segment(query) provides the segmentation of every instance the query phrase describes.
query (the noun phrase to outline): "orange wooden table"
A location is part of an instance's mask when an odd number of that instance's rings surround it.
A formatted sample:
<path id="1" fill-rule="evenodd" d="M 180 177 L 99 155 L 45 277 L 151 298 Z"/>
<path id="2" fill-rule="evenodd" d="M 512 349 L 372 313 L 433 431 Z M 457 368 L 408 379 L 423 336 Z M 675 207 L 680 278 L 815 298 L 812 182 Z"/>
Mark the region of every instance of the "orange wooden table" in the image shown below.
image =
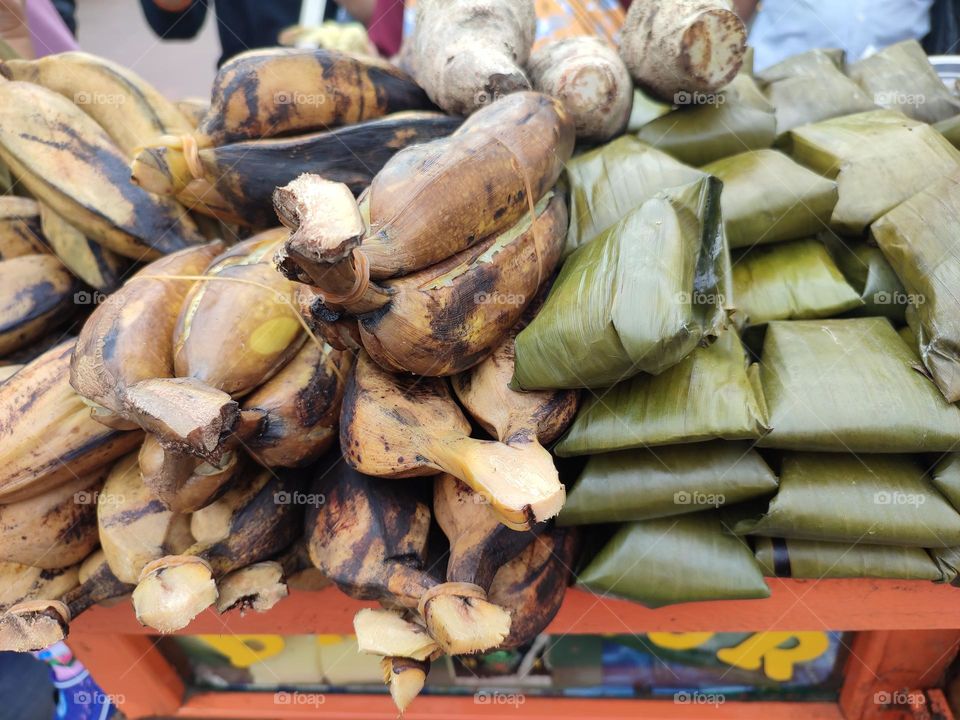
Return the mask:
<path id="1" fill-rule="evenodd" d="M 769 599 L 694 603 L 651 610 L 634 603 L 600 597 L 577 589 L 568 590 L 562 609 L 546 631 L 552 634 L 634 634 L 656 632 L 856 631 L 838 703 L 727 702 L 721 705 L 692 706 L 661 700 L 628 700 L 527 697 L 521 709 L 508 711 L 525 720 L 562 720 L 566 718 L 680 718 L 845 720 L 952 719 L 937 687 L 960 648 L 960 589 L 924 582 L 869 580 L 802 580 L 768 579 L 772 593 Z M 128 601 L 109 608 L 95 607 L 72 623 L 69 645 L 108 694 L 125 699 L 120 708 L 131 718 L 157 716 L 191 718 L 397 718 L 388 695 L 323 694 L 322 704 L 276 706 L 272 693 L 188 692 L 181 677 L 156 646 L 157 638 L 138 624 Z M 352 600 L 333 588 L 317 592 L 295 592 L 269 612 L 219 615 L 208 609 L 180 634 L 353 634 L 352 619 L 358 608 L 375 605 Z M 410 720 L 502 717 L 505 709 L 476 704 L 472 697 L 421 696 L 405 716 Z M 900 702 L 891 707 L 875 701 L 886 696 Z"/>

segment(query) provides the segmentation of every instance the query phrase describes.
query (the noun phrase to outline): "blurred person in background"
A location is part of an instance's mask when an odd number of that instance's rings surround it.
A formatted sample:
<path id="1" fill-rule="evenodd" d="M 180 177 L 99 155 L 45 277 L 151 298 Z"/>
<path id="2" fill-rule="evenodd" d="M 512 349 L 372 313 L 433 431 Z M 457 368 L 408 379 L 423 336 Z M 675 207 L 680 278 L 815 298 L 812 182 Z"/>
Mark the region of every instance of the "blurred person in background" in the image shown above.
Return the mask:
<path id="1" fill-rule="evenodd" d="M 25 58 L 31 58 L 78 49 L 74 36 L 75 24 L 70 28 L 63 17 L 64 11 L 73 19 L 71 2 L 67 0 L 62 8 L 48 0 L 0 0 L 0 38 L 18 55 Z"/>
<path id="2" fill-rule="evenodd" d="M 931 31 L 931 11 L 935 0 L 761 0 L 734 0 L 735 9 L 745 22 L 752 22 L 748 41 L 754 48 L 754 63 L 757 70 L 762 70 L 792 55 L 817 48 L 839 48 L 845 51 L 847 62 L 853 62 L 884 47 L 906 39 L 923 39 Z M 944 7 L 952 4 L 950 0 L 945 0 Z"/>

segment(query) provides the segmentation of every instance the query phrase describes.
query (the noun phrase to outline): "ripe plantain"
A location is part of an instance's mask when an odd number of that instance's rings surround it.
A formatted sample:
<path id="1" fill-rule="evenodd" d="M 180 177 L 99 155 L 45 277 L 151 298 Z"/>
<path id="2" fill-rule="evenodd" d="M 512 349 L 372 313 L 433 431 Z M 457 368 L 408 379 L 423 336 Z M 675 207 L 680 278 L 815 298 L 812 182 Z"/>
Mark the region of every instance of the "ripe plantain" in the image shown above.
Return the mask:
<path id="1" fill-rule="evenodd" d="M 268 467 L 301 467 L 316 461 L 337 439 L 337 429 L 346 381 L 353 364 L 353 354 L 308 341 L 290 361 L 273 377 L 245 398 L 242 403 L 243 410 L 260 413 L 265 416 L 263 430 L 245 443 L 243 448 L 261 464 Z"/>
<path id="2" fill-rule="evenodd" d="M 357 316 L 361 342 L 372 358 L 388 370 L 434 376 L 447 375 L 465 370 L 488 354 L 517 320 L 543 280 L 550 276 L 559 260 L 567 224 L 566 206 L 561 196 L 548 192 L 537 205 L 535 221 L 528 213 L 512 227 L 434 265 L 401 278 L 378 283 L 367 282 L 364 271 L 355 264 L 364 247 L 355 248 L 362 222 L 345 188 L 306 174 L 275 193 L 278 213 L 294 231 L 278 257 L 279 267 L 289 275 L 316 285 L 327 304 L 314 310 L 329 317 L 331 304 Z M 326 264 L 316 259 L 323 249 L 337 244 L 351 259 L 346 263 Z"/>
<path id="3" fill-rule="evenodd" d="M 19 364 L 11 364 L 7 365 L 0 365 L 0 384 L 1 384 L 9 379 L 19 371 L 25 365 Z"/>
<path id="4" fill-rule="evenodd" d="M 316 173 L 328 179 L 347 184 L 353 193 L 358 194 L 369 185 L 375 175 L 397 151 L 412 145 L 448 136 L 460 125 L 461 119 L 431 112 L 404 112 L 328 131 L 267 140 L 260 139 L 200 149 L 198 154 L 200 178 L 188 171 L 177 176 L 177 164 L 170 159 L 181 151 L 165 146 L 145 148 L 133 166 L 132 180 L 150 192 L 165 195 L 175 194 L 189 205 L 182 195 L 194 181 L 216 189 L 226 213 L 244 226 L 269 227 L 277 222 L 271 199 L 274 189 L 285 184 L 302 173 Z"/>
<path id="5" fill-rule="evenodd" d="M 288 471 L 275 476 L 268 470 L 236 480 L 221 498 L 191 515 L 191 532 L 196 540 L 195 544 L 179 554 L 166 556 L 148 564 L 142 570 L 133 598 L 136 614 L 141 623 L 165 633 L 184 627 L 200 612 L 217 601 L 218 593 L 215 582 L 230 572 L 273 556 L 292 543 L 301 528 L 302 506 L 298 501 L 299 476 Z"/>
<path id="6" fill-rule="evenodd" d="M 0 260 L 0 347 L 0 356 L 6 355 L 25 346 L 38 339 L 69 319 L 76 309 L 74 302 L 74 293 L 79 287 L 78 283 L 55 255 L 47 254 L 25 255 L 7 260 Z"/>
<path id="7" fill-rule="evenodd" d="M 143 483 L 164 506 L 177 513 L 191 513 L 213 502 L 225 491 L 230 481 L 245 464 L 237 451 L 226 451 L 218 464 L 214 464 L 200 459 L 194 455 L 165 448 L 153 434 L 147 434 L 139 452 L 139 466 Z"/>
<path id="8" fill-rule="evenodd" d="M 97 546 L 98 540 L 96 517 L 96 505 L 97 495 L 106 475 L 105 468 L 100 471 L 73 479 L 40 495 L 21 501 L 0 505 L 0 537 L 3 541 L 0 551 L 0 562 L 14 562 L 44 569 L 64 568 L 79 562 Z"/>
<path id="9" fill-rule="evenodd" d="M 130 183 L 126 159 L 103 129 L 69 100 L 38 85 L 11 81 L 0 81 L 0 157 L 31 194 L 68 220 L 90 239 L 122 255 L 138 260 L 151 259 L 202 241 L 202 237 L 193 222 L 172 199 L 152 195 Z"/>
<path id="10" fill-rule="evenodd" d="M 488 500 L 502 522 L 515 529 L 524 529 L 555 516 L 564 504 L 565 492 L 549 454 L 527 445 L 515 447 L 503 443 L 469 438 L 470 424 L 453 399 L 446 381 L 438 378 L 414 378 L 388 374 L 364 353 L 360 353 L 354 373 L 348 383 L 341 414 L 341 445 L 346 461 L 359 471 L 372 475 L 397 478 L 432 475 L 442 470 L 462 480 Z"/>
<path id="11" fill-rule="evenodd" d="M 57 598 L 79 585 L 78 572 L 79 565 L 49 570 L 34 567 L 17 563 L 0 562 L 0 613 L 21 602 L 47 598 Z"/>
<path id="12" fill-rule="evenodd" d="M 67 269 L 89 286 L 101 291 L 111 291 L 119 285 L 121 276 L 130 264 L 128 260 L 87 239 L 83 233 L 45 204 L 41 204 L 39 209 L 42 232 L 46 242 Z"/>
<path id="13" fill-rule="evenodd" d="M 173 376 L 173 332 L 183 301 L 193 284 L 193 280 L 176 280 L 157 276 L 198 276 L 223 248 L 222 243 L 214 242 L 206 245 L 193 247 L 156 261 L 139 271 L 105 302 L 99 304 L 82 328 L 70 365 L 70 383 L 77 392 L 92 403 L 104 409 L 96 414 L 106 420 L 118 416 L 136 422 L 136 412 L 126 404 L 128 388 L 143 380 Z"/>
<path id="14" fill-rule="evenodd" d="M 157 90 L 130 69 L 101 57 L 82 52 L 65 52 L 33 60 L 11 59 L 0 64 L 0 73 L 9 80 L 29 82 L 42 86 L 71 100 L 106 131 L 122 152 L 132 157 L 137 148 L 164 134 L 177 134 L 189 132 L 192 126 L 180 110 Z"/>
<path id="15" fill-rule="evenodd" d="M 32 199 L 8 195 L 0 197 L 0 260 L 6 260 L 25 255 L 41 254 L 49 252 L 41 230 L 38 203 Z"/>
<path id="16" fill-rule="evenodd" d="M 140 432 L 120 432 L 105 426 L 91 418 L 89 408 L 70 386 L 68 372 L 75 341 L 70 340 L 56 346 L 25 366 L 11 378 L 0 385 L 0 502 L 14 502 L 44 493 L 62 483 L 90 474 L 138 446 L 142 438 Z"/>

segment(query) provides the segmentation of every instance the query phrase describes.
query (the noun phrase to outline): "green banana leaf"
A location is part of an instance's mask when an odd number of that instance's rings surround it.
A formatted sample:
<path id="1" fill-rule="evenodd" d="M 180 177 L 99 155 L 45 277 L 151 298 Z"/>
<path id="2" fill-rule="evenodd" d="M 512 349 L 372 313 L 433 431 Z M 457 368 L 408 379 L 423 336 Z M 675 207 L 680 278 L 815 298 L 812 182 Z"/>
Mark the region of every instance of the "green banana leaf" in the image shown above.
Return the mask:
<path id="1" fill-rule="evenodd" d="M 805 168 L 778 151 L 765 149 L 742 153 L 713 162 L 703 167 L 703 171 L 716 176 L 724 182 L 721 205 L 728 242 L 731 248 L 737 248 L 802 238 L 816 234 L 827 226 L 838 197 L 836 183 Z"/>
<path id="2" fill-rule="evenodd" d="M 689 165 L 700 166 L 723 157 L 749 150 L 772 147 L 776 134 L 776 121 L 772 107 L 749 75 L 741 73 L 708 103 L 684 106 L 651 121 L 637 132 L 639 138 Z"/>
<path id="3" fill-rule="evenodd" d="M 960 147 L 960 113 L 951 117 L 941 121 L 933 125 L 934 129 L 940 133 L 955 147 Z"/>
<path id="4" fill-rule="evenodd" d="M 594 240 L 575 251 L 564 264 L 541 311 L 517 337 L 514 386 L 524 389 L 607 387 L 640 372 L 660 373 L 681 360 L 702 342 L 715 338 L 726 324 L 730 286 L 730 261 L 719 210 L 720 180 L 705 175 L 693 183 L 649 199 Z"/>
<path id="5" fill-rule="evenodd" d="M 960 408 L 948 403 L 926 376 L 916 371 L 918 358 L 885 318 L 845 319 L 771 322 L 766 329 L 760 364 L 760 375 L 772 431 L 759 441 L 761 446 L 795 450 L 880 453 L 945 452 L 954 448 L 960 436 Z"/>
<path id="6" fill-rule="evenodd" d="M 879 249 L 861 240 L 847 237 L 841 238 L 828 229 L 817 236 L 825 245 L 845 278 L 860 295 L 862 306 L 851 310 L 846 315 L 854 317 L 882 316 L 888 318 L 898 326 L 904 323 L 907 304 L 907 295 L 903 285 Z"/>
<path id="7" fill-rule="evenodd" d="M 793 64 L 785 67 L 775 66 L 764 73 L 762 79 L 769 84 L 763 89 L 767 100 L 774 106 L 778 137 L 797 127 L 836 117 L 876 109 L 875 103 L 859 86 L 844 74 L 831 57 L 819 50 L 813 50 L 794 60 Z M 791 63 L 789 58 L 783 63 Z"/>
<path id="8" fill-rule="evenodd" d="M 951 453 L 942 458 L 932 471 L 932 483 L 951 503 L 954 507 L 960 510 L 960 453 Z"/>
<path id="9" fill-rule="evenodd" d="M 758 438 L 770 428 L 759 387 L 756 365 L 749 368 L 745 351 L 735 331 L 724 332 L 712 345 L 695 350 L 680 362 L 659 375 L 640 374 L 605 391 L 585 398 L 572 424 L 553 451 L 561 457 L 653 446 L 697 442 L 715 439 L 737 440 Z"/>
<path id="10" fill-rule="evenodd" d="M 872 235 L 904 286 L 909 303 L 906 312 L 906 320 L 916 334 L 921 359 L 948 402 L 960 402 L 960 246 L 957 241 L 957 230 L 960 225 L 960 170 L 952 175 L 936 181 L 880 218 L 871 227 Z"/>
<path id="11" fill-rule="evenodd" d="M 684 514 L 722 506 L 773 493 L 777 488 L 777 478 L 761 457 L 748 443 L 730 442 L 711 442 L 649 449 L 638 449 L 597 455 L 590 457 L 568 495 L 557 521 L 560 526 L 633 521 Z"/>
<path id="12" fill-rule="evenodd" d="M 776 64 L 756 74 L 758 81 L 765 85 L 775 82 L 795 77 L 803 77 L 815 75 L 828 65 L 832 65 L 834 69 L 843 71 L 845 64 L 845 54 L 843 50 L 838 48 L 820 48 L 796 54 L 788 57 Z"/>
<path id="13" fill-rule="evenodd" d="M 671 112 L 672 106 L 652 98 L 636 87 L 633 93 L 633 99 L 631 111 L 626 130 L 627 133 L 634 133 L 640 130 L 643 126 L 659 117 Z"/>
<path id="14" fill-rule="evenodd" d="M 667 188 L 687 185 L 704 176 L 703 172 L 683 164 L 666 154 L 630 136 L 623 136 L 611 142 L 576 157 L 567 164 L 566 175 L 570 199 L 570 219 L 564 256 L 591 241 L 644 202 Z"/>
<path id="15" fill-rule="evenodd" d="M 755 556 L 765 575 L 772 577 L 786 577 L 811 579 L 834 578 L 880 578 L 943 581 L 945 575 L 928 553 L 923 548 L 886 545 L 853 544 L 761 537 L 755 539 Z"/>
<path id="16" fill-rule="evenodd" d="M 930 553 L 944 577 L 944 582 L 948 582 L 955 586 L 960 586 L 960 547 L 954 547 L 943 549 L 930 549 Z"/>
<path id="17" fill-rule="evenodd" d="M 939 133 L 928 125 L 909 119 L 896 111 L 876 110 L 804 126 L 791 131 L 787 140 L 788 150 L 795 160 L 826 176 L 838 180 L 839 199 L 831 218 L 831 228 L 841 234 L 860 235 L 869 224 L 931 183 L 955 172 L 960 164 L 960 152 Z"/>
<path id="18" fill-rule="evenodd" d="M 623 597 L 653 608 L 679 603 L 711 600 L 764 598 L 770 595 L 761 570 L 748 546 L 740 539 L 726 532 L 717 513 L 707 512 L 630 523 L 623 526 L 579 575 L 578 584 L 600 594 Z"/>
<path id="19" fill-rule="evenodd" d="M 931 124 L 951 117 L 960 112 L 960 102 L 947 88 L 929 61 L 925 52 L 917 40 L 910 39 L 889 46 L 872 55 L 849 66 L 847 73 L 878 106 L 899 111 L 916 120 Z"/>
<path id="20" fill-rule="evenodd" d="M 815 239 L 805 239 L 752 249 L 733 259 L 733 283 L 737 309 L 735 316 L 741 324 L 759 324 L 773 320 L 807 319 L 831 317 L 862 306 L 860 296 L 847 282 L 822 243 Z"/>
<path id="21" fill-rule="evenodd" d="M 757 516 L 748 513 L 747 509 L 736 508 L 729 514 L 735 534 L 859 544 L 896 545 L 918 547 L 946 547 L 960 545 L 960 515 L 934 487 L 915 458 L 897 455 L 855 455 L 836 453 L 785 453 L 782 459 L 779 491 L 770 501 L 766 511 Z M 738 514 L 747 515 L 735 520 Z"/>

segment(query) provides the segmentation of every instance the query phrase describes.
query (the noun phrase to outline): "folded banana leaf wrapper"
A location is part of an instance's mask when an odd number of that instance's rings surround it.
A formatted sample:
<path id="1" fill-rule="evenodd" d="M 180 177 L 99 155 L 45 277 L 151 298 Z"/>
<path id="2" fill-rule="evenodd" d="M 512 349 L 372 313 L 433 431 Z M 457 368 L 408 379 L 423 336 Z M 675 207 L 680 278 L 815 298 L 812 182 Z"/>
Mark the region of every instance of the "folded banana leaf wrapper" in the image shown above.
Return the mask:
<path id="1" fill-rule="evenodd" d="M 597 593 L 626 598 L 653 608 L 679 603 L 712 600 L 765 598 L 770 594 L 759 565 L 745 542 L 726 531 L 716 511 L 691 514 L 624 524 L 579 575 L 579 585 Z"/>
<path id="2" fill-rule="evenodd" d="M 935 130 L 940 133 L 955 147 L 960 147 L 960 113 L 935 124 L 933 126 Z"/>
<path id="3" fill-rule="evenodd" d="M 872 98 L 852 80 L 846 76 L 838 65 L 836 55 L 819 50 L 813 50 L 787 59 L 761 73 L 760 80 L 765 84 L 764 93 L 767 99 L 775 108 L 777 132 L 779 136 L 800 126 L 828 119 L 876 109 L 876 105 Z"/>
<path id="4" fill-rule="evenodd" d="M 650 122 L 672 111 L 672 106 L 651 97 L 636 87 L 633 92 L 633 101 L 626 129 L 626 133 L 635 133 Z"/>
<path id="5" fill-rule="evenodd" d="M 836 452 L 893 453 L 946 452 L 954 449 L 960 437 L 960 407 L 949 404 L 926 376 L 918 371 L 919 358 L 884 317 L 772 322 L 766 328 L 760 363 L 760 376 L 772 430 L 758 441 L 761 446 L 797 450 Z"/>
<path id="6" fill-rule="evenodd" d="M 765 149 L 742 153 L 719 160 L 704 166 L 702 170 L 719 178 L 724 184 L 721 199 L 721 206 L 728 242 L 731 248 L 738 248 L 802 238 L 814 235 L 828 226 L 838 195 L 836 183 L 798 164 L 780 151 Z"/>
<path id="7" fill-rule="evenodd" d="M 833 119 L 793 129 L 786 141 L 791 157 L 827 177 L 837 180 L 839 197 L 831 218 L 831 228 L 841 234 L 859 235 L 874 221 L 933 182 L 956 172 L 960 162 L 960 152 L 942 135 L 928 125 L 907 118 L 900 113 L 888 110 L 878 110 Z"/>
<path id="8" fill-rule="evenodd" d="M 755 515 L 749 505 L 731 509 L 729 516 L 734 533 L 792 539 L 918 547 L 948 547 L 960 545 L 960 515 L 934 487 L 921 464 L 914 457 L 897 455 L 855 455 L 836 453 L 785 453 L 782 459 L 779 490 L 762 513 Z"/>
<path id="9" fill-rule="evenodd" d="M 960 400 L 960 244 L 957 237 L 960 224 L 960 171 L 933 183 L 880 218 L 871 228 L 872 235 L 904 286 L 908 301 L 906 320 L 917 336 L 921 359 L 935 382 L 947 400 L 954 403 Z"/>
<path id="10" fill-rule="evenodd" d="M 954 547 L 943 549 L 931 549 L 930 553 L 932 557 L 937 564 L 944 578 L 944 582 L 949 582 L 955 586 L 960 586 L 960 547 Z"/>
<path id="11" fill-rule="evenodd" d="M 661 445 L 696 442 L 715 439 L 738 440 L 760 438 L 769 428 L 756 365 L 748 365 L 746 353 L 736 332 L 729 330 L 708 347 L 698 348 L 680 362 L 659 375 L 642 374 L 620 383 L 612 388 L 585 395 L 575 420 L 553 451 L 563 457 Z"/>
<path id="12" fill-rule="evenodd" d="M 644 202 L 666 189 L 690 184 L 703 177 L 703 172 L 679 162 L 669 155 L 627 135 L 574 158 L 567 164 L 566 175 L 570 199 L 570 220 L 564 256 L 598 237 L 603 231 L 622 219 Z"/>
<path id="13" fill-rule="evenodd" d="M 917 40 L 909 39 L 889 46 L 849 66 L 846 72 L 873 100 L 877 106 L 899 111 L 916 120 L 930 124 L 945 120 L 960 113 L 960 101 L 950 92 L 929 61 L 925 52 Z"/>
<path id="14" fill-rule="evenodd" d="M 954 507 L 960 511 L 960 453 L 950 453 L 942 458 L 933 469 L 931 478 L 934 486 L 947 498 Z"/>
<path id="15" fill-rule="evenodd" d="M 839 578 L 880 578 L 935 581 L 942 582 L 952 579 L 952 573 L 947 576 L 924 548 L 884 545 L 856 544 L 760 537 L 755 539 L 755 556 L 765 575 L 772 577 L 787 577 L 806 579 Z"/>
<path id="16" fill-rule="evenodd" d="M 703 96 L 691 94 L 692 102 L 653 120 L 640 129 L 636 136 L 688 165 L 700 166 L 721 158 L 745 151 L 771 147 L 776 137 L 777 127 L 773 108 L 750 76 L 740 72 L 728 86 L 718 93 Z"/>
<path id="17" fill-rule="evenodd" d="M 662 193 L 640 205 L 590 243 L 579 248 L 566 260 L 540 313 L 516 338 L 515 385 L 523 389 L 607 387 L 640 372 L 659 373 L 680 361 L 696 347 L 716 337 L 727 322 L 730 287 L 730 260 L 722 225 L 719 202 L 721 182 L 706 175 L 692 184 Z"/>
<path id="18" fill-rule="evenodd" d="M 595 455 L 589 458 L 569 494 L 557 521 L 559 525 L 579 525 L 634 521 L 685 514 L 723 506 L 774 493 L 778 486 L 777 477 L 757 452 L 744 442 L 710 442 L 649 449 L 639 449 Z"/>
<path id="19" fill-rule="evenodd" d="M 829 318 L 863 306 L 860 295 L 846 280 L 822 242 L 809 238 L 767 246 L 756 247 L 733 258 L 733 277 L 734 295 L 737 308 L 735 316 L 741 324 L 757 324 L 777 320 Z"/>
<path id="20" fill-rule="evenodd" d="M 904 323 L 907 304 L 906 290 L 880 249 L 861 240 L 848 237 L 841 238 L 828 229 L 817 236 L 825 245 L 847 281 L 859 294 L 862 305 L 849 311 L 847 316 L 858 317 L 883 316 L 898 326 Z"/>

